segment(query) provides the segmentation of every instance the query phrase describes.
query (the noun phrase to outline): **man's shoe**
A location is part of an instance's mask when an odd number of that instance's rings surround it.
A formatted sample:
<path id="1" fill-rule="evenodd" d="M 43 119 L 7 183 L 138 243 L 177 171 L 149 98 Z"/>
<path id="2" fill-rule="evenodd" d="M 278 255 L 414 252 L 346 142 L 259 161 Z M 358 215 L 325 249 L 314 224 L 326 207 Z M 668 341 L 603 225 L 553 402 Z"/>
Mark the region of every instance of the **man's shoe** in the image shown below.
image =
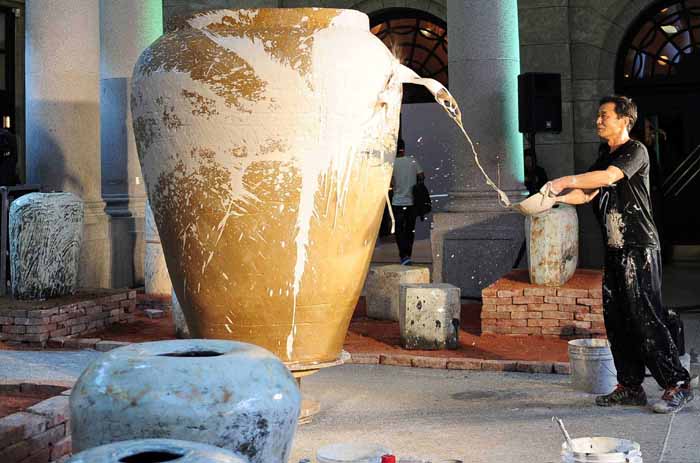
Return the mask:
<path id="1" fill-rule="evenodd" d="M 605 407 L 614 406 L 643 406 L 647 404 L 647 398 L 644 390 L 641 386 L 638 388 L 631 388 L 618 384 L 613 392 L 609 393 L 609 394 L 596 397 L 596 405 Z"/>
<path id="2" fill-rule="evenodd" d="M 412 265 L 412 261 L 410 257 L 405 257 L 401 258 L 401 265 Z"/>
<path id="3" fill-rule="evenodd" d="M 684 383 L 679 385 L 673 386 L 666 388 L 664 393 L 660 401 L 654 404 L 652 408 L 655 413 L 674 413 L 679 411 L 689 402 L 693 400 L 694 395 L 689 383 Z"/>

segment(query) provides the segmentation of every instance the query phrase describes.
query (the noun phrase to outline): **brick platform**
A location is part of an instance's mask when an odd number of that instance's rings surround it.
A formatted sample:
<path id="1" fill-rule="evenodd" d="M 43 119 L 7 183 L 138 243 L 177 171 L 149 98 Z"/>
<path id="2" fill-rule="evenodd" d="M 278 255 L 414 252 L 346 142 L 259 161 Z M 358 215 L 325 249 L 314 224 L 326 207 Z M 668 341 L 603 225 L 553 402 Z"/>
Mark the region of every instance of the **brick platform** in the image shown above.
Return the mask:
<path id="1" fill-rule="evenodd" d="M 569 336 L 577 338 L 605 336 L 602 305 L 602 271 L 579 269 L 567 283 L 560 287 L 549 287 L 530 284 L 527 270 L 514 270 L 488 287 L 482 290 L 481 333 L 520 335 Z"/>
<path id="2" fill-rule="evenodd" d="M 98 330 L 115 323 L 133 321 L 136 304 L 136 290 L 85 290 L 74 295 L 41 301 L 19 301 L 6 297 L 0 298 L 0 340 L 18 343 L 25 343 L 44 346 L 52 338 L 81 335 Z"/>
<path id="3" fill-rule="evenodd" d="M 0 391 L 7 393 L 29 393 L 43 389 L 56 395 L 19 412 L 0 418 L 0 462 L 36 463 L 41 462 L 56 462 L 65 460 L 71 452 L 71 447 L 69 401 L 69 386 L 49 385 L 29 383 L 13 384 L 2 383 L 0 387 Z"/>

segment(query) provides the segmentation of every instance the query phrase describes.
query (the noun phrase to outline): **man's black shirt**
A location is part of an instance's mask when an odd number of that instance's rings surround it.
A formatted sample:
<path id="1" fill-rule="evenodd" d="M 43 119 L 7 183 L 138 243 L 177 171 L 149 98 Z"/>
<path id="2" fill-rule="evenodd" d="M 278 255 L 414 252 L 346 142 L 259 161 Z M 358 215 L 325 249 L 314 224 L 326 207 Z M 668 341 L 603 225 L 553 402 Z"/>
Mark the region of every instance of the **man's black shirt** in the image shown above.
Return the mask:
<path id="1" fill-rule="evenodd" d="M 659 243 L 657 231 L 652 217 L 649 180 L 650 164 L 648 152 L 641 142 L 631 139 L 611 153 L 608 144 L 602 144 L 599 150 L 599 157 L 589 171 L 604 170 L 611 166 L 616 166 L 624 173 L 624 177 L 613 185 L 602 187 L 593 202 L 594 211 L 600 224 L 608 247 L 620 249 L 624 247 L 656 247 Z"/>

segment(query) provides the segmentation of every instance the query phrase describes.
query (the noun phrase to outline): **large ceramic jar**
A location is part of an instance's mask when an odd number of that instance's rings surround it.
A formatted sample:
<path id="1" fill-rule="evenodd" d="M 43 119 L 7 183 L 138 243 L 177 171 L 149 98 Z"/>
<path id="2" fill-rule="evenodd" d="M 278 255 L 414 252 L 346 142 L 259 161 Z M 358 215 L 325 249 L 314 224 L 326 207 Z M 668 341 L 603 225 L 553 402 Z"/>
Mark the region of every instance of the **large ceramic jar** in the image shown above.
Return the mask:
<path id="1" fill-rule="evenodd" d="M 370 33 L 367 15 L 351 10 L 309 8 L 292 9 L 224 10 L 198 13 L 182 21 L 143 52 L 134 70 L 131 107 L 139 157 L 173 285 L 193 337 L 235 339 L 263 346 L 289 364 L 312 364 L 337 360 L 365 278 L 380 223 L 394 158 L 401 99 L 401 66 L 380 40 Z"/>
<path id="2" fill-rule="evenodd" d="M 134 344 L 110 351 L 97 359 L 83 372 L 72 391 L 70 401 L 72 440 L 74 452 L 117 441 L 148 438 L 167 438 L 205 443 L 237 452 L 255 463 L 287 463 L 300 409 L 300 394 L 296 383 L 286 367 L 271 353 L 257 346 L 232 341 L 214 340 L 181 340 Z"/>
<path id="3" fill-rule="evenodd" d="M 576 209 L 568 205 L 560 204 L 538 215 L 527 216 L 525 222 L 525 231 L 527 247 L 530 280 L 532 284 L 551 286 L 561 286 L 574 275 L 578 260 L 578 221 Z"/>
<path id="4" fill-rule="evenodd" d="M 171 461 L 175 463 L 249 463 L 248 461 L 227 450 L 204 444 L 168 439 L 143 439 L 118 442 L 97 447 L 78 453 L 65 463 L 159 463 Z"/>

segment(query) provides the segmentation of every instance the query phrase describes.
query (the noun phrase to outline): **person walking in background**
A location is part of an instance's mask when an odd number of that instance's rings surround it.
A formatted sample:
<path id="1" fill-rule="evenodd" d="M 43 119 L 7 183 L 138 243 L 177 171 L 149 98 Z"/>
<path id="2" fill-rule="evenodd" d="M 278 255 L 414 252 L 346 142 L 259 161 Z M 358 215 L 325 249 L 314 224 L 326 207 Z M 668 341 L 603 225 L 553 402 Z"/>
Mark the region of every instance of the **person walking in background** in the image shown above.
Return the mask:
<path id="1" fill-rule="evenodd" d="M 396 224 L 395 235 L 401 261 L 401 265 L 411 265 L 412 250 L 415 237 L 415 225 L 417 216 L 413 196 L 413 186 L 424 181 L 423 169 L 415 158 L 405 156 L 405 142 L 400 138 L 397 143 L 397 153 L 393 168 L 391 184 L 393 192 L 392 203 L 392 209 Z"/>
<path id="2" fill-rule="evenodd" d="M 595 398 L 598 406 L 627 405 L 646 405 L 647 398 L 642 385 L 647 367 L 656 381 L 664 390 L 661 400 L 653 406 L 653 411 L 661 413 L 676 412 L 693 398 L 689 372 L 680 364 L 679 351 L 668 328 L 669 312 L 662 304 L 661 291 L 661 264 L 658 234 L 652 216 L 649 178 L 650 174 L 650 162 L 647 150 L 641 142 L 630 138 L 629 131 L 637 120 L 637 108 L 632 100 L 623 96 L 612 96 L 601 99 L 596 123 L 598 134 L 605 142 L 600 146 L 598 159 L 587 173 L 558 178 L 545 185 L 542 192 L 555 195 L 558 202 L 576 205 L 594 201 L 594 211 L 600 223 L 606 244 L 603 283 L 603 305 L 605 325 L 617 372 L 618 385 L 612 393 Z"/>

